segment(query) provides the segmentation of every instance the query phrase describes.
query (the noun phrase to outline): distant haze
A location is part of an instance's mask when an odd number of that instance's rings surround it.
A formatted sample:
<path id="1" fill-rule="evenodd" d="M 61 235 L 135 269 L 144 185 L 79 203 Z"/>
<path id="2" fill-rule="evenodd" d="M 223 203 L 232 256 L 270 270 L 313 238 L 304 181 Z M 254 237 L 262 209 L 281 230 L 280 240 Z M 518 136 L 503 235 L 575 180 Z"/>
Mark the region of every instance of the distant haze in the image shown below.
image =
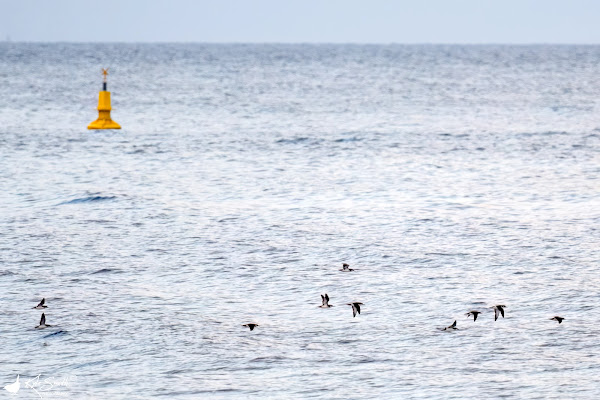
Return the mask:
<path id="1" fill-rule="evenodd" d="M 272 42 L 293 43 L 297 42 L 360 43 L 568 43 L 594 44 L 600 43 L 598 20 L 600 13 L 600 1 L 586 0 L 505 0 L 501 1 L 467 0 L 396 1 L 390 0 L 225 0 L 205 1 L 181 0 L 159 1 L 154 0 L 100 1 L 68 0 L 34 1 L 0 0 L 0 40 L 53 42 L 57 41 L 78 42 Z"/>

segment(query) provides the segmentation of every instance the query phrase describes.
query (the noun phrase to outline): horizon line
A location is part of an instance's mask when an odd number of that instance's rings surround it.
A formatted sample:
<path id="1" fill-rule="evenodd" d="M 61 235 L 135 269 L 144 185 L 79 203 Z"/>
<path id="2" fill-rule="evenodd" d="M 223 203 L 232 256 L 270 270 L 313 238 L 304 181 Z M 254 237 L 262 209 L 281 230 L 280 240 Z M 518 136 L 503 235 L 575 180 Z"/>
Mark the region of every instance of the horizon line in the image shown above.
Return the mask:
<path id="1" fill-rule="evenodd" d="M 289 42 L 267 41 L 260 42 L 224 41 L 134 41 L 70 41 L 64 40 L 53 41 L 31 40 L 9 40 L 0 41 L 0 45 L 9 43 L 18 44 L 191 44 L 214 45 L 367 45 L 390 46 L 394 45 L 415 46 L 487 46 L 485 45 L 494 46 L 600 46 L 600 42 L 596 43 L 576 42 L 326 42 L 315 42 L 307 41 Z"/>

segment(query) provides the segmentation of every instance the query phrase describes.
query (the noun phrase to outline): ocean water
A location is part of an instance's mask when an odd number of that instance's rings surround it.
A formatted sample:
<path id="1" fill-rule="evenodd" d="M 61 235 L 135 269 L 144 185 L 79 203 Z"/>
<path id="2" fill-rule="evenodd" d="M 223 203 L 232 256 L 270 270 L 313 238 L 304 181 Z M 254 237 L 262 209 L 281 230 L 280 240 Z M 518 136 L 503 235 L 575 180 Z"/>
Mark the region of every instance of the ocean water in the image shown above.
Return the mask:
<path id="1" fill-rule="evenodd" d="M 13 398 L 126 399 L 166 398 L 187 399 L 374 399 L 592 399 L 600 397 L 600 336 L 598 332 L 600 240 L 600 46 L 209 45 L 199 44 L 0 44 L 0 387 L 14 382 L 19 373 L 22 387 Z M 87 131 L 86 126 L 95 119 L 101 67 L 109 67 L 108 89 L 112 92 L 113 119 L 124 127 L 118 131 Z M 41 312 L 32 308 L 45 296 L 48 329 L 36 331 Z M 506 317 L 494 322 L 494 304 L 506 304 Z M 362 301 L 362 313 L 353 319 L 349 301 Z M 324 292 L 331 298 L 332 309 L 318 309 Z M 473 308 L 483 311 L 476 323 L 464 315 Z M 357 270 L 347 274 L 337 271 L 344 261 Z M 440 331 L 457 319 L 458 331 Z M 250 322 L 260 324 L 252 333 L 241 325 Z M 556 315 L 566 318 L 561 325 L 548 319 Z"/>

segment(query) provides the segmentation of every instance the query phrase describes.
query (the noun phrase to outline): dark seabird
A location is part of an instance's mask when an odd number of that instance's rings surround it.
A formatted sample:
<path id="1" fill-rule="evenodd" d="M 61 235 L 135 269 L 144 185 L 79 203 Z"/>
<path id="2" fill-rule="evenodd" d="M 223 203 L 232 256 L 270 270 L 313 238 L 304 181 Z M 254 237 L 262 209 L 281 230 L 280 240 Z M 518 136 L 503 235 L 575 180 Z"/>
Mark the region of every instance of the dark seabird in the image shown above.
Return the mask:
<path id="1" fill-rule="evenodd" d="M 477 311 L 473 310 L 474 311 L 469 311 L 468 313 L 464 314 L 468 317 L 472 315 L 473 315 L 474 319 L 475 322 L 477 318 L 480 313 L 481 312 Z"/>
<path id="2" fill-rule="evenodd" d="M 444 330 L 442 331 L 449 330 L 456 330 L 459 328 L 456 328 L 457 321 L 455 320 L 452 325 L 449 326 L 441 330 Z"/>
<path id="3" fill-rule="evenodd" d="M 473 322 L 477 321 L 477 317 L 482 313 L 479 311 L 472 310 L 465 314 L 468 317 L 473 316 Z"/>
<path id="4" fill-rule="evenodd" d="M 495 322 L 497 319 L 499 314 L 501 314 L 503 319 L 504 317 L 504 308 L 507 306 L 503 305 L 497 305 L 492 307 L 494 309 L 495 313 Z"/>
<path id="5" fill-rule="evenodd" d="M 39 325 L 34 328 L 39 329 L 43 329 L 49 327 L 51 327 L 51 325 L 46 324 L 46 320 L 45 313 L 43 313 L 41 317 Z"/>
<path id="6" fill-rule="evenodd" d="M 47 308 L 47 306 L 43 304 L 45 304 L 45 298 L 43 298 L 37 306 L 33 307 L 33 309 L 42 309 Z"/>
<path id="7" fill-rule="evenodd" d="M 329 303 L 329 299 L 328 294 L 324 294 L 326 295 L 321 295 L 322 301 L 322 305 L 318 307 L 321 308 L 329 308 L 334 306 L 327 304 Z"/>
<path id="8" fill-rule="evenodd" d="M 554 320 L 558 322 L 560 325 L 564 319 L 563 317 L 555 316 L 549 320 Z"/>
<path id="9" fill-rule="evenodd" d="M 251 331 L 256 327 L 260 325 L 253 323 L 252 323 L 248 323 L 250 324 L 245 324 L 241 326 L 248 327 Z"/>
<path id="10" fill-rule="evenodd" d="M 342 264 L 342 269 L 340 269 L 340 271 L 347 272 L 354 271 L 354 269 L 349 268 L 349 264 L 345 263 Z"/>
<path id="11" fill-rule="evenodd" d="M 353 317 L 355 317 L 357 313 L 360 314 L 360 305 L 364 304 L 360 302 L 354 302 L 352 303 L 347 303 L 347 305 L 352 305 Z"/>

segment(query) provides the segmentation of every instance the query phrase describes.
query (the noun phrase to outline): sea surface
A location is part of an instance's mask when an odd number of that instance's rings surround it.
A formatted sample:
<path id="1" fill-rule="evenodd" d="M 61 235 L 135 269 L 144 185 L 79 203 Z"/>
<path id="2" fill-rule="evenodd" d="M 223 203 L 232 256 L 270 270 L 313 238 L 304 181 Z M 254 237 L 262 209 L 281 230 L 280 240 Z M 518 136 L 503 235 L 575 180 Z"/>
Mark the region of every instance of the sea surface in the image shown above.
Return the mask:
<path id="1" fill-rule="evenodd" d="M 0 388 L 20 378 L 21 390 L 12 397 L 2 389 L 1 398 L 130 399 L 598 399 L 600 393 L 600 46 L 530 46 L 191 44 L 36 44 L 0 42 Z M 112 116 L 123 130 L 87 131 L 86 126 L 95 119 L 102 67 L 109 67 L 108 88 L 112 93 Z M 45 297 L 48 329 L 36 330 L 42 311 L 31 309 Z M 493 305 L 506 304 L 506 316 L 494 321 Z M 361 315 L 352 316 L 350 301 L 364 302 Z M 334 308 L 320 309 L 321 295 L 327 293 Z M 483 312 L 475 322 L 464 314 L 474 308 Z M 251 321 L 260 324 L 253 332 L 241 326 Z M 458 331 L 441 331 L 456 319 Z M 337 271 L 345 261 L 356 271 Z M 556 315 L 566 318 L 561 325 L 549 319 Z"/>

